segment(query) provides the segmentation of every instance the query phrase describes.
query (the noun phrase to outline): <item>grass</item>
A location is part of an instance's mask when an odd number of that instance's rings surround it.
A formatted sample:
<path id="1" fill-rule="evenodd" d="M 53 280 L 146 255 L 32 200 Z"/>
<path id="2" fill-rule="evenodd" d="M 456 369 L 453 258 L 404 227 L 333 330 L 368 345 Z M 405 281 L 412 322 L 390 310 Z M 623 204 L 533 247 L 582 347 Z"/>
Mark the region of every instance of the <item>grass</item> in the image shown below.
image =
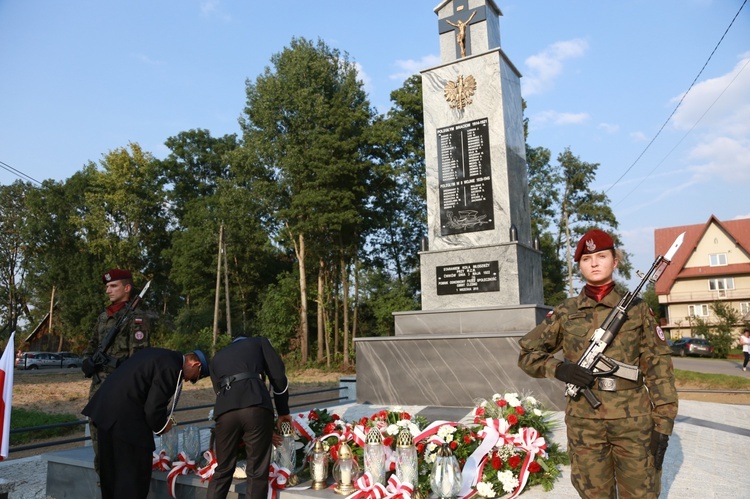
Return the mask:
<path id="1" fill-rule="evenodd" d="M 71 414 L 47 414 L 39 411 L 16 408 L 11 408 L 11 429 L 25 428 L 57 424 L 78 421 L 79 418 Z M 81 426 L 67 426 L 65 427 L 55 428 L 19 433 L 12 433 L 10 436 L 10 445 L 16 445 L 28 443 L 34 440 L 65 436 L 80 431 Z"/>
<path id="2" fill-rule="evenodd" d="M 729 375 L 704 373 L 675 369 L 675 380 L 678 385 L 683 384 L 696 384 L 705 389 L 726 390 L 750 390 L 750 378 Z"/>

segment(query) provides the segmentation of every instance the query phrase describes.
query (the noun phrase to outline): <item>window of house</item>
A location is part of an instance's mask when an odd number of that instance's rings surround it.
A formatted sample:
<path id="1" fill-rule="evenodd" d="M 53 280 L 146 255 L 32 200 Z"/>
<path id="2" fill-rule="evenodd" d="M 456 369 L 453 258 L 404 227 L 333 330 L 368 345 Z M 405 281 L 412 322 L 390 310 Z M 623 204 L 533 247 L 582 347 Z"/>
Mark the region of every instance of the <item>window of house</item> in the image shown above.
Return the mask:
<path id="1" fill-rule="evenodd" d="M 721 253 L 719 254 L 710 254 L 709 257 L 710 262 L 710 266 L 726 266 L 727 264 L 727 257 L 725 253 Z"/>
<path id="2" fill-rule="evenodd" d="M 743 316 L 747 315 L 750 311 L 750 302 L 741 302 L 740 305 L 740 311 Z"/>
<path id="3" fill-rule="evenodd" d="M 712 291 L 730 290 L 735 289 L 734 283 L 734 279 L 730 277 L 731 278 L 719 278 L 709 279 L 709 289 Z"/>
<path id="4" fill-rule="evenodd" d="M 708 304 L 699 304 L 697 305 L 688 305 L 688 311 L 690 316 L 709 316 L 708 309 Z"/>

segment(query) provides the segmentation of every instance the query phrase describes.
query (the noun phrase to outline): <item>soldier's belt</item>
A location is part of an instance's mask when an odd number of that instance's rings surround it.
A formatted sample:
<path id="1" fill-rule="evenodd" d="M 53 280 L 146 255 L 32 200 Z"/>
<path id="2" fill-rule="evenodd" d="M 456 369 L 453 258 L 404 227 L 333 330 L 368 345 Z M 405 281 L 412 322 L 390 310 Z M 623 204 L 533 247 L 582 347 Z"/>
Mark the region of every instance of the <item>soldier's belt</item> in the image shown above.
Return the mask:
<path id="1" fill-rule="evenodd" d="M 626 379 L 614 377 L 597 377 L 594 384 L 591 388 L 594 390 L 612 392 L 640 388 L 643 384 L 642 380 L 634 381 Z"/>
<path id="2" fill-rule="evenodd" d="M 252 371 L 240 373 L 233 375 L 225 376 L 220 379 L 219 384 L 220 389 L 217 395 L 223 390 L 230 390 L 233 382 L 241 380 L 250 378 L 263 380 L 262 374 Z"/>

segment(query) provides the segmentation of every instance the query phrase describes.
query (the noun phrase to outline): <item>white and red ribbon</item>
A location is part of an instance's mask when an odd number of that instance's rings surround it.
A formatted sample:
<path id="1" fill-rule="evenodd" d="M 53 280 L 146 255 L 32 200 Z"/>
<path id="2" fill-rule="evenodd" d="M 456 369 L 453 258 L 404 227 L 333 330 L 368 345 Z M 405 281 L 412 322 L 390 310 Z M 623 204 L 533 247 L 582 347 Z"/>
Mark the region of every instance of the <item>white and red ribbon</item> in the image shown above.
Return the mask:
<path id="1" fill-rule="evenodd" d="M 171 460 L 169 456 L 167 456 L 165 451 L 161 450 L 158 454 L 154 451 L 152 455 L 152 470 L 159 471 L 169 471 L 171 468 Z"/>
<path id="2" fill-rule="evenodd" d="M 544 438 L 540 436 L 536 429 L 529 427 L 522 427 L 515 439 L 515 445 L 519 448 L 525 450 L 527 453 L 521 468 L 519 475 L 519 484 L 515 491 L 510 495 L 508 499 L 513 499 L 519 495 L 523 490 L 528 480 L 529 474 L 529 466 L 534 459 L 536 455 L 546 456 L 546 443 Z"/>
<path id="3" fill-rule="evenodd" d="M 180 452 L 178 456 L 178 460 L 173 462 L 172 467 L 167 476 L 167 481 L 170 497 L 176 498 L 176 478 L 180 475 L 186 475 L 190 472 L 196 470 L 196 463 L 188 458 L 188 457 L 184 452 Z"/>
<path id="4" fill-rule="evenodd" d="M 307 419 L 299 416 L 300 415 L 293 415 L 293 425 L 300 435 L 304 437 L 309 441 L 313 441 L 315 438 L 315 433 L 309 425 Z"/>
<path id="5" fill-rule="evenodd" d="M 269 483 L 267 499 L 275 499 L 277 495 L 277 490 L 284 489 L 286 486 L 291 473 L 287 468 L 277 466 L 272 463 L 269 467 L 268 479 Z"/>
<path id="6" fill-rule="evenodd" d="M 213 450 L 209 449 L 203 453 L 204 458 L 207 462 L 206 466 L 199 468 L 197 472 L 201 479 L 201 483 L 206 481 L 210 481 L 214 473 L 217 466 L 217 459 Z"/>
<path id="7" fill-rule="evenodd" d="M 373 477 L 369 472 L 365 472 L 360 478 L 358 478 L 354 485 L 357 490 L 356 492 L 346 497 L 346 499 L 384 499 L 388 494 L 385 486 L 375 481 Z"/>
<path id="8" fill-rule="evenodd" d="M 478 436 L 482 438 L 482 442 L 469 457 L 466 461 L 462 470 L 462 486 L 458 496 L 464 498 L 471 497 L 472 493 L 472 489 L 477 483 L 481 475 L 482 465 L 488 455 L 496 445 L 515 444 L 515 437 L 508 432 L 511 426 L 504 418 L 495 419 L 491 418 L 485 418 L 483 429 L 479 431 Z"/>
<path id="9" fill-rule="evenodd" d="M 388 480 L 386 488 L 387 495 L 385 499 L 410 499 L 414 491 L 414 486 L 410 483 L 401 481 L 397 475 L 393 474 Z"/>

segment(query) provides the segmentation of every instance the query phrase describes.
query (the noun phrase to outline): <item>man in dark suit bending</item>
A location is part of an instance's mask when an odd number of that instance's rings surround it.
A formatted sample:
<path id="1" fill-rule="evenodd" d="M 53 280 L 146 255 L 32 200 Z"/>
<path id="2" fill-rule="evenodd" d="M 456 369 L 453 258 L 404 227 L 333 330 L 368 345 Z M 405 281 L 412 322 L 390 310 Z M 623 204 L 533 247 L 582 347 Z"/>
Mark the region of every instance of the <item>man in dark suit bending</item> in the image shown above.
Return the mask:
<path id="1" fill-rule="evenodd" d="M 245 497 L 249 499 L 266 499 L 268 489 L 268 473 L 271 456 L 273 432 L 274 409 L 270 394 L 265 383 L 267 377 L 270 383 L 278 417 L 277 426 L 283 421 L 292 422 L 288 402 L 288 383 L 283 362 L 266 337 L 237 337 L 229 346 L 216 353 L 211 364 L 211 377 L 217 396 L 214 410 L 215 428 L 215 448 L 218 465 L 209 485 L 207 499 L 223 499 L 227 496 L 235 469 L 239 444 L 244 441 L 247 454 L 246 485 Z"/>
<path id="2" fill-rule="evenodd" d="M 158 348 L 147 348 L 138 351 L 108 376 L 83 410 L 83 414 L 90 417 L 98 432 L 101 489 L 102 499 L 140 499 L 148 497 L 152 465 L 152 454 L 155 449 L 154 435 L 169 432 L 174 422 L 172 415 L 184 380 L 194 382 L 209 374 L 209 367 L 204 354 L 199 350 L 184 355 L 179 352 Z"/>

